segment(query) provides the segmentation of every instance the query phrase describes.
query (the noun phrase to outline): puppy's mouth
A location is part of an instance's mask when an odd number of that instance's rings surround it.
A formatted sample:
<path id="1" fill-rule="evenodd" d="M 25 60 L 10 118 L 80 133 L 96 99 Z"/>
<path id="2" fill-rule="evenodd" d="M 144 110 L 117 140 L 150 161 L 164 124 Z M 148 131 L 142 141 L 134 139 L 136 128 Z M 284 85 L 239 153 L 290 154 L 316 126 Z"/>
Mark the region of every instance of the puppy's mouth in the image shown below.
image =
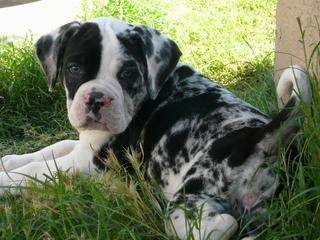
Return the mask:
<path id="1" fill-rule="evenodd" d="M 101 118 L 101 114 L 98 112 L 92 111 L 92 110 L 88 112 L 87 115 L 89 118 L 96 122 L 100 122 L 99 121 Z"/>
<path id="2" fill-rule="evenodd" d="M 107 131 L 113 134 L 117 134 L 123 131 L 125 126 L 124 121 L 121 116 L 123 114 L 114 113 L 114 107 L 113 106 L 106 108 L 97 110 L 97 108 L 92 108 L 87 110 L 85 114 L 86 114 L 85 121 L 81 128 L 98 130 Z"/>
<path id="3" fill-rule="evenodd" d="M 98 120 L 98 117 L 94 114 L 92 114 L 88 113 L 85 121 L 82 125 L 77 127 L 77 129 L 95 130 L 98 130 L 112 132 L 108 126 L 109 125 L 105 122 L 102 122 L 100 117 Z"/>

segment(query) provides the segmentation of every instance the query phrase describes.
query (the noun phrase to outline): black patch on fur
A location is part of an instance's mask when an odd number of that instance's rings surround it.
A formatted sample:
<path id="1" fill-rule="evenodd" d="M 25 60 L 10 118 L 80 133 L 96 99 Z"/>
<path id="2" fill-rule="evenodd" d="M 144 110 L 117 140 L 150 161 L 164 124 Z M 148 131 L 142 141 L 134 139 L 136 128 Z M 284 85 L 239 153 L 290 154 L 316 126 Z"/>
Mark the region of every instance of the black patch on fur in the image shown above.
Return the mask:
<path id="1" fill-rule="evenodd" d="M 168 152 L 167 153 L 169 157 L 169 166 L 172 167 L 176 164 L 175 161 L 175 159 L 178 154 L 183 148 L 188 138 L 189 130 L 190 129 L 185 129 L 185 130 L 177 132 L 175 132 L 171 135 L 169 135 L 167 139 L 166 146 Z"/>
<path id="2" fill-rule="evenodd" d="M 53 44 L 53 39 L 50 35 L 46 35 L 38 40 L 36 44 L 36 52 L 38 57 L 40 61 L 44 61 L 45 60 L 45 56 L 48 55 L 49 52 Z"/>
<path id="3" fill-rule="evenodd" d="M 155 55 L 155 61 L 158 65 L 161 61 L 161 57 L 157 55 L 156 57 Z"/>
<path id="4" fill-rule="evenodd" d="M 186 163 L 189 162 L 189 155 L 188 151 L 186 147 L 184 147 L 183 149 L 182 147 L 181 154 L 181 155 Z"/>
<path id="5" fill-rule="evenodd" d="M 181 188 L 180 193 L 185 194 L 196 194 L 201 193 L 201 192 L 204 188 L 204 183 L 203 178 L 199 177 L 197 178 L 192 178 L 188 180 L 187 181 L 184 185 L 182 189 Z"/>
<path id="6" fill-rule="evenodd" d="M 228 163 L 230 167 L 236 167 L 242 165 L 251 154 L 253 154 L 256 148 L 256 144 L 263 140 L 264 137 L 269 133 L 271 134 L 277 131 L 282 126 L 280 125 L 286 124 L 292 114 L 295 104 L 295 99 L 291 99 L 283 110 L 269 123 L 261 127 L 246 127 L 232 132 L 221 138 L 217 140 L 213 143 L 209 153 L 213 160 L 214 161 L 220 162 L 227 158 L 228 158 Z M 288 133 L 287 135 L 294 133 L 298 130 L 298 125 L 294 125 L 291 127 L 285 126 Z M 277 139 L 274 139 L 275 143 L 277 142 Z M 256 121 L 260 124 L 260 120 Z M 287 137 L 286 135 L 283 137 Z"/>
<path id="7" fill-rule="evenodd" d="M 271 122 L 266 125 L 265 130 L 267 132 L 272 132 L 275 130 L 279 129 L 281 125 L 285 123 L 287 121 L 291 119 L 289 119 L 293 114 L 293 112 L 296 106 L 296 100 L 295 98 L 291 98 L 283 109 L 275 116 Z M 294 131 L 298 130 L 298 126 L 296 124 L 293 130 Z M 299 116 L 294 116 L 297 117 Z"/>
<path id="8" fill-rule="evenodd" d="M 198 128 L 194 134 L 196 138 L 201 138 L 201 136 L 209 131 L 209 126 L 207 122 L 205 122 L 201 124 L 199 128 Z"/>
<path id="9" fill-rule="evenodd" d="M 234 131 L 219 139 L 212 143 L 212 146 L 208 153 L 212 158 L 212 160 L 216 162 L 220 162 L 227 158 L 228 158 L 228 164 L 230 167 L 234 167 L 242 165 L 246 161 L 247 157 L 251 155 L 254 152 L 256 144 L 262 139 L 264 135 L 261 128 L 254 128 L 246 127 L 239 130 Z"/>
<path id="10" fill-rule="evenodd" d="M 218 181 L 220 177 L 220 173 L 218 169 L 214 168 L 213 167 L 212 173 L 213 179 L 216 181 Z"/>
<path id="11" fill-rule="evenodd" d="M 175 72 L 175 75 L 177 75 L 178 79 L 185 79 L 194 75 L 195 73 L 193 69 L 189 67 L 184 65 L 184 66 L 179 67 Z"/>
<path id="12" fill-rule="evenodd" d="M 164 42 L 162 48 L 160 50 L 159 54 L 162 60 L 163 59 L 169 59 L 167 58 L 171 56 L 171 52 L 170 51 L 173 46 L 168 43 L 169 42 Z"/>
<path id="13" fill-rule="evenodd" d="M 221 192 L 226 193 L 230 190 L 229 189 L 230 183 L 225 183 L 224 181 L 224 184 L 221 188 Z"/>
<path id="14" fill-rule="evenodd" d="M 196 172 L 197 168 L 198 167 L 192 166 L 194 167 L 191 167 L 185 175 L 184 178 L 188 177 L 192 175 Z"/>
<path id="15" fill-rule="evenodd" d="M 144 52 L 144 45 L 140 36 L 137 35 L 130 32 L 126 34 L 118 34 L 117 37 L 122 46 L 124 53 L 125 54 L 131 57 L 137 61 L 135 62 L 142 63 L 145 67 L 147 66 L 145 53 Z"/>
<path id="16" fill-rule="evenodd" d="M 147 27 L 140 27 L 138 26 L 133 29 L 133 30 L 140 34 L 140 35 L 143 39 L 145 43 L 145 52 L 147 57 L 150 58 L 154 53 L 154 47 L 152 41 L 152 35 L 149 31 Z"/>
<path id="17" fill-rule="evenodd" d="M 99 70 L 101 58 L 102 48 L 102 37 L 98 25 L 94 23 L 86 23 L 81 25 L 79 29 L 70 39 L 66 47 L 64 56 L 63 65 L 63 71 L 65 78 L 65 84 L 68 91 L 68 98 L 73 99 L 75 94 L 80 86 L 84 83 L 95 78 Z M 74 76 L 68 72 L 68 64 L 75 63 L 79 65 L 81 69 L 81 74 Z"/>
<path id="18" fill-rule="evenodd" d="M 202 167 L 205 168 L 205 169 L 210 167 L 211 165 L 209 161 L 202 161 L 201 164 Z"/>

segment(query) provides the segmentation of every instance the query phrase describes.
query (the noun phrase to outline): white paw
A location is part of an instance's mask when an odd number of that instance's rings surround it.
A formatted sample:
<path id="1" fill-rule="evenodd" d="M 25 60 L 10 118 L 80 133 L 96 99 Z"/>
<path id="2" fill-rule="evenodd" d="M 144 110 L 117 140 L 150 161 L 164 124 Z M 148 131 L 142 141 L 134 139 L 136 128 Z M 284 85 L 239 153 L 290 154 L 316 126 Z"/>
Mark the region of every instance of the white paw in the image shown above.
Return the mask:
<path id="1" fill-rule="evenodd" d="M 0 171 L 0 196 L 4 195 L 7 192 L 9 192 L 14 195 L 19 194 L 20 190 L 19 186 L 25 186 L 26 184 L 26 180 L 25 176 L 19 173 L 20 174 L 6 172 L 2 171 L 1 173 Z"/>
<path id="2" fill-rule="evenodd" d="M 221 240 L 225 240 L 229 239 L 234 235 L 238 228 L 238 224 L 235 218 L 232 216 L 228 214 L 218 214 L 212 218 L 210 222 L 204 222 L 207 226 L 207 232 L 209 229 L 210 235 L 209 239 L 215 240 L 217 239 Z"/>

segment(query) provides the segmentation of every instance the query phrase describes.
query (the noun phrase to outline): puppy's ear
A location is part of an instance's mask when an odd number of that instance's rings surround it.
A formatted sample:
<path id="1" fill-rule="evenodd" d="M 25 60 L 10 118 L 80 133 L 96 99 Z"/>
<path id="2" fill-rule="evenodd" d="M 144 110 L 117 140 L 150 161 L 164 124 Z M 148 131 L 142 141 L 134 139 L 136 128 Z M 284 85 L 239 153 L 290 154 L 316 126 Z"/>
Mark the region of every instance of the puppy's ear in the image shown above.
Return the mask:
<path id="1" fill-rule="evenodd" d="M 176 43 L 160 33 L 153 29 L 142 26 L 136 26 L 133 30 L 142 40 L 142 50 L 145 56 L 148 70 L 147 86 L 148 92 L 152 100 L 156 98 L 160 90 L 177 64 L 181 56 L 181 52 Z"/>
<path id="2" fill-rule="evenodd" d="M 46 35 L 43 35 L 35 44 L 37 56 L 46 75 L 48 82 L 49 91 L 52 91 L 55 85 L 62 64 L 62 60 L 64 53 L 65 48 L 68 41 L 79 28 L 80 24 L 79 22 L 72 22 L 62 26 L 58 29 Z"/>

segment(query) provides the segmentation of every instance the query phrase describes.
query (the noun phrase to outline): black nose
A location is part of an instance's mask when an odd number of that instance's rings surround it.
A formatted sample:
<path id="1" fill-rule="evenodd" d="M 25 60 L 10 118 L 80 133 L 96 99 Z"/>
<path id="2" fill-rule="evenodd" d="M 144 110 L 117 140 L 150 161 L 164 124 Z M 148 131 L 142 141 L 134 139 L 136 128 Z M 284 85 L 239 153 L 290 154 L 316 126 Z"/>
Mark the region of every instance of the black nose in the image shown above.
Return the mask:
<path id="1" fill-rule="evenodd" d="M 90 105 L 98 101 L 99 101 L 99 99 L 103 98 L 104 94 L 101 92 L 91 92 L 89 95 L 89 100 L 88 104 Z"/>
<path id="2" fill-rule="evenodd" d="M 91 92 L 89 95 L 88 99 L 86 103 L 89 109 L 94 113 L 98 113 L 98 112 L 101 107 L 101 106 L 105 105 L 105 103 L 104 94 L 101 92 Z"/>

